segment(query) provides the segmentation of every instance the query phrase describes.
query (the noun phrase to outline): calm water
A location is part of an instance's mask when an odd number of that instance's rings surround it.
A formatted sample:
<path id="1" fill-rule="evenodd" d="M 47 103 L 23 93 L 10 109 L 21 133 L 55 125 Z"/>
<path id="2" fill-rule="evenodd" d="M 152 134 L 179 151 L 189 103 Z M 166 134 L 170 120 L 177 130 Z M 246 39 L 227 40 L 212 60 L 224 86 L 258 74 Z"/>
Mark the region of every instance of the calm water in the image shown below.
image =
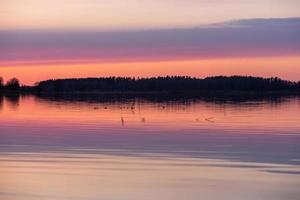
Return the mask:
<path id="1" fill-rule="evenodd" d="M 300 200 L 300 99 L 295 97 L 272 100 L 262 100 L 238 102 L 218 102 L 198 100 L 172 101 L 151 101 L 140 99 L 121 101 L 81 101 L 49 100 L 31 96 L 25 97 L 0 97 L 0 199 L 7 200 L 167 200 L 214 200 L 218 199 L 239 200 Z"/>

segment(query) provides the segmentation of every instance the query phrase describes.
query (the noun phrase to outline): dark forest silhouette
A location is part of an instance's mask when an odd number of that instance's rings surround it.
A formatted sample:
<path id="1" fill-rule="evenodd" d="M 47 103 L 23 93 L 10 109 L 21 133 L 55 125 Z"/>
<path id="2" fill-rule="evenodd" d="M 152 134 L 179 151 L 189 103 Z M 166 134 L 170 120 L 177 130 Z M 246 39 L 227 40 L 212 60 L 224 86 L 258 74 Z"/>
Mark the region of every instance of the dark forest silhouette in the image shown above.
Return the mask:
<path id="1" fill-rule="evenodd" d="M 167 76 L 165 77 L 141 78 L 112 77 L 104 78 L 90 78 L 68 79 L 47 80 L 36 83 L 35 86 L 20 86 L 18 79 L 14 78 L 10 80 L 5 84 L 2 78 L 0 78 L 0 91 L 25 91 L 43 93 L 61 93 L 84 92 L 164 92 L 162 91 L 171 92 L 180 92 L 215 91 L 293 91 L 300 91 L 300 82 L 295 82 L 283 80 L 279 78 L 266 78 L 246 76 L 229 76 L 231 77 L 222 76 L 208 77 L 203 79 L 197 78 L 178 76 Z"/>
<path id="2" fill-rule="evenodd" d="M 5 85 L 4 82 L 4 81 L 2 77 L 0 77 L 0 91 L 9 91 L 11 92 L 20 91 L 21 88 L 20 83 L 20 82 L 17 78 L 13 78 L 7 81 Z"/>
<path id="3" fill-rule="evenodd" d="M 139 92 L 156 91 L 186 91 L 221 90 L 228 91 L 226 90 L 247 91 L 267 91 L 290 90 L 299 90 L 300 86 L 300 82 L 294 82 L 282 80 L 278 78 L 267 78 L 239 76 L 234 76 L 226 77 L 224 76 L 210 77 L 202 79 L 189 77 L 173 76 L 168 76 L 166 77 L 144 78 L 123 78 L 119 77 L 99 78 L 64 79 L 43 81 L 36 84 L 35 89 L 40 92 L 97 92 L 126 91 L 135 91 Z"/>

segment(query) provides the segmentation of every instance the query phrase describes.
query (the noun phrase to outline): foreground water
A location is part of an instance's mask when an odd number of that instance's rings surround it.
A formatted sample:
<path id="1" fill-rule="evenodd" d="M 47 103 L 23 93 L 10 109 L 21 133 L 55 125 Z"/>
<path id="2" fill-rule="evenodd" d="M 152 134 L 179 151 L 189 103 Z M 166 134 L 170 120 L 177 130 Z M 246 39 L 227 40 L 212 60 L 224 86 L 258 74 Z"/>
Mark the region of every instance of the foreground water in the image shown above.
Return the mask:
<path id="1" fill-rule="evenodd" d="M 184 100 L 176 101 L 152 101 L 141 99 L 86 101 L 49 100 L 31 96 L 25 97 L 0 97 L 0 199 L 9 200 L 159 200 L 196 200 L 200 199 L 211 200 L 220 199 L 237 200 L 298 200 L 300 195 L 300 98 L 281 98 L 274 100 L 255 100 L 239 102 L 225 101 Z"/>

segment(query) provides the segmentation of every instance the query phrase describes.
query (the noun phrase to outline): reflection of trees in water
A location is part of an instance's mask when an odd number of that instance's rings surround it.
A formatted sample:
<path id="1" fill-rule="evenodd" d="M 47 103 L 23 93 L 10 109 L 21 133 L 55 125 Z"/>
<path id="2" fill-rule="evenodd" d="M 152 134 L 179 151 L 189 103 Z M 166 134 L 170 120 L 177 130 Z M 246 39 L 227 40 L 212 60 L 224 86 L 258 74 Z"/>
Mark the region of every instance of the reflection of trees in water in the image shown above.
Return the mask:
<path id="1" fill-rule="evenodd" d="M 126 125 L 126 121 L 127 119 L 124 113 L 128 113 L 137 114 L 138 118 L 141 123 L 146 123 L 148 116 L 145 116 L 144 109 L 150 109 L 162 112 L 190 112 L 188 111 L 198 109 L 199 113 L 199 116 L 195 116 L 195 121 L 203 121 L 212 123 L 216 121 L 213 115 L 202 116 L 201 111 L 203 109 L 215 110 L 223 113 L 225 117 L 228 111 L 233 110 L 241 112 L 255 110 L 260 110 L 268 108 L 275 109 L 285 106 L 290 102 L 296 101 L 300 101 L 300 96 L 294 95 L 282 94 L 258 93 L 245 95 L 241 95 L 240 93 L 231 95 L 222 93 L 220 94 L 217 93 L 213 95 L 211 93 L 206 95 L 194 94 L 187 95 L 181 94 L 159 93 L 153 94 L 98 94 L 96 93 L 92 94 L 70 94 L 42 95 L 38 95 L 35 101 L 44 102 L 47 106 L 58 105 L 72 108 L 75 107 L 83 107 L 90 108 L 94 110 L 112 110 L 120 112 L 120 118 L 119 119 L 122 125 Z"/>
<path id="2" fill-rule="evenodd" d="M 3 106 L 3 104 L 4 98 L 2 94 L 0 94 L 0 110 L 2 110 Z"/>
<path id="3" fill-rule="evenodd" d="M 48 101 L 61 102 L 70 102 L 97 103 L 101 103 L 118 104 L 124 105 L 129 108 L 134 108 L 137 102 L 144 102 L 161 104 L 162 108 L 165 109 L 168 107 L 176 108 L 178 106 L 189 106 L 193 104 L 201 102 L 205 102 L 215 104 L 222 106 L 227 105 L 231 105 L 242 106 L 246 104 L 248 107 L 252 105 L 257 105 L 257 102 L 264 102 L 275 106 L 290 99 L 295 97 L 300 98 L 299 94 L 279 93 L 238 93 L 215 92 L 213 93 L 209 92 L 197 93 L 167 93 L 162 92 L 160 93 L 128 93 L 112 94 L 99 93 L 83 94 L 77 93 L 71 94 L 67 93 L 63 93 L 52 95 L 43 94 L 38 95 L 39 99 L 43 99 Z"/>
<path id="4" fill-rule="evenodd" d="M 17 108 L 19 106 L 20 98 L 20 94 L 18 93 L 14 93 L 16 94 L 12 94 L 6 95 L 4 96 L 5 100 L 6 101 L 8 106 L 12 108 Z"/>

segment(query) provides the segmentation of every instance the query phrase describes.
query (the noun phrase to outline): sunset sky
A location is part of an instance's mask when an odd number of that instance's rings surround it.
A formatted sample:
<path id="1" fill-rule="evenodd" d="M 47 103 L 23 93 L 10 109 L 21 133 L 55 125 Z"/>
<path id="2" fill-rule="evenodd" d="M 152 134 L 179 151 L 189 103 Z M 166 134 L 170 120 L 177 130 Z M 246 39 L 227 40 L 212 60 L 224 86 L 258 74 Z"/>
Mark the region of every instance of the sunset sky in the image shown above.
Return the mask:
<path id="1" fill-rule="evenodd" d="M 300 0 L 194 0 L 187 1 L 177 0 L 107 0 L 0 0 L 0 75 L 6 80 L 12 77 L 18 77 L 23 84 L 32 84 L 41 80 L 53 78 L 84 77 L 113 76 L 131 76 L 140 77 L 172 75 L 186 75 L 200 77 L 219 75 L 247 75 L 268 77 L 275 76 L 296 81 L 300 80 Z"/>

